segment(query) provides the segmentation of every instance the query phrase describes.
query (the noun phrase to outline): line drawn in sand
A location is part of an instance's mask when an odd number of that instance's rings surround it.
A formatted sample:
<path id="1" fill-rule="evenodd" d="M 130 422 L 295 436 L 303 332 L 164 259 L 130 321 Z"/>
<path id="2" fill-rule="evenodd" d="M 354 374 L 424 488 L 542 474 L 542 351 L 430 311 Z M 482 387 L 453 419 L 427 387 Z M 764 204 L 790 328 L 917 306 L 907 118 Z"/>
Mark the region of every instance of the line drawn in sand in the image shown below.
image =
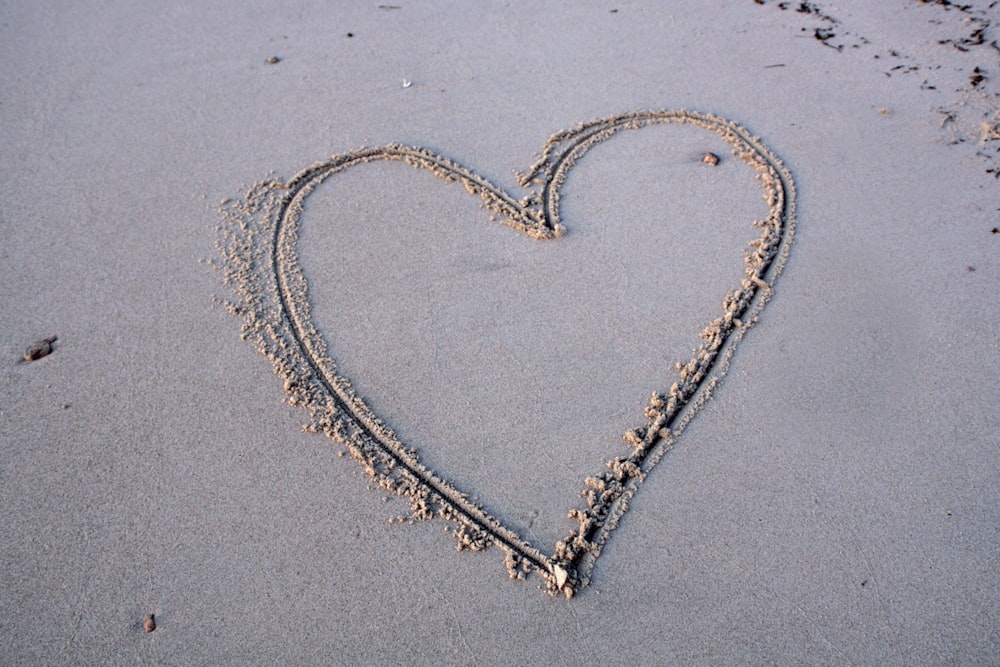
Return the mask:
<path id="1" fill-rule="evenodd" d="M 217 245 L 225 283 L 233 295 L 225 303 L 228 310 L 242 320 L 242 335 L 270 360 L 292 404 L 306 408 L 311 416 L 306 429 L 323 434 L 345 447 L 379 486 L 407 498 L 414 519 L 443 518 L 453 523 L 459 549 L 481 550 L 494 545 L 503 551 L 510 578 L 523 579 L 533 571 L 542 577 L 550 594 L 571 595 L 588 584 L 594 565 L 644 479 L 674 444 L 725 374 L 734 351 L 748 329 L 756 323 L 787 260 L 795 227 L 795 190 L 791 175 L 777 156 L 742 125 L 711 114 L 662 110 L 629 112 L 577 125 L 551 135 L 531 169 L 517 177 L 526 194 L 520 200 L 466 167 L 426 149 L 395 144 L 352 151 L 309 166 L 286 183 L 274 180 L 254 184 L 242 199 L 224 204 Z M 584 506 L 568 511 L 576 526 L 547 553 L 485 510 L 441 474 L 424 466 L 416 450 L 403 443 L 339 372 L 323 338 L 311 319 L 308 284 L 300 265 L 297 248 L 298 230 L 305 200 L 325 180 L 356 165 L 376 161 L 398 161 L 465 187 L 505 224 L 533 238 L 552 241 L 566 233 L 560 217 L 560 191 L 571 169 L 590 149 L 624 131 L 666 124 L 688 124 L 713 132 L 732 147 L 732 154 L 756 170 L 769 211 L 764 220 L 751 221 L 761 235 L 746 248 L 744 277 L 724 298 L 721 313 L 700 332 L 701 344 L 690 360 L 676 365 L 677 379 L 666 391 L 654 393 L 644 409 L 646 424 L 624 431 L 631 454 L 605 460 L 603 470 L 583 480 Z"/>

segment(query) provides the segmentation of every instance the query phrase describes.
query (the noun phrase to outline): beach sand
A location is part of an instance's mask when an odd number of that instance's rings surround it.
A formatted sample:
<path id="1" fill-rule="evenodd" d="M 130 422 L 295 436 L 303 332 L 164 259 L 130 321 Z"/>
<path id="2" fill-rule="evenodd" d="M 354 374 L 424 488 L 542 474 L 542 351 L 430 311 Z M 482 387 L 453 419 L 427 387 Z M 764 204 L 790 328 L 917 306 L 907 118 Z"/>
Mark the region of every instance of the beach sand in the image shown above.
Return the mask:
<path id="1" fill-rule="evenodd" d="M 4 192 L 0 219 L 0 662 L 7 664 L 508 664 L 647 663 L 718 664 L 989 664 L 1000 658 L 1000 466 L 997 462 L 1000 293 L 1000 94 L 1000 18 L 989 2 L 780 3 L 747 1 L 713 9 L 701 3 L 346 3 L 169 5 L 152 13 L 121 2 L 94 7 L 23 5 L 0 7 L 0 173 Z M 216 248 L 254 182 L 287 183 L 309 165 L 368 146 L 420 146 L 513 195 L 550 136 L 575 124 L 650 109 L 691 110 L 738 122 L 781 160 L 794 181 L 795 238 L 783 272 L 710 398 L 642 482 L 572 599 L 560 595 L 552 572 L 510 581 L 503 547 L 457 551 L 453 520 L 412 521 L 412 504 L 368 475 L 338 438 L 302 429 L 314 419 L 254 346 L 224 304 L 239 296 L 222 283 L 234 257 Z M 548 558 L 575 527 L 585 479 L 631 449 L 621 435 L 644 424 L 651 393 L 666 394 L 744 272 L 743 254 L 770 210 L 757 174 L 711 130 L 674 123 L 619 133 L 581 158 L 561 186 L 561 237 L 541 240 L 508 225 L 477 196 L 402 162 L 369 162 L 330 177 L 311 192 L 301 214 L 296 258 L 307 281 L 310 321 L 361 400 L 431 470 Z M 27 348 L 54 335 L 50 353 L 25 362 Z"/>

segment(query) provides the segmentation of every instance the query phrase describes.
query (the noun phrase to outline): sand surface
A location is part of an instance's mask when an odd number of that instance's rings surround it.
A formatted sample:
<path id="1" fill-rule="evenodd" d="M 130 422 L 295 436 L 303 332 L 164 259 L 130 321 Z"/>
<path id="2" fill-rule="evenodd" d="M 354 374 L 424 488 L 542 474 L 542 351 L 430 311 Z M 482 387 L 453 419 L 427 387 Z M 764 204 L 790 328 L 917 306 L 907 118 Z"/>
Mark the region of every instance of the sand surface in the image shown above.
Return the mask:
<path id="1" fill-rule="evenodd" d="M 0 434 L 0 662 L 7 664 L 500 664 L 661 663 L 706 664 L 990 664 L 1000 659 L 1000 412 L 1000 298 L 1000 8 L 989 2 L 745 3 L 704 3 L 272 3 L 250 12 L 237 3 L 174 4 L 147 11 L 123 2 L 90 7 L 9 3 L 0 9 Z M 695 110 L 734 120 L 782 159 L 794 179 L 797 228 L 789 259 L 758 322 L 747 331 L 710 399 L 644 481 L 574 597 L 547 596 L 544 572 L 511 582 L 501 548 L 457 552 L 450 520 L 410 521 L 411 503 L 376 484 L 338 440 L 302 429 L 310 420 L 226 309 L 219 209 L 239 204 L 255 181 L 287 182 L 310 164 L 366 146 L 415 145 L 454 161 L 505 192 L 524 194 L 513 171 L 526 172 L 552 133 L 585 121 L 646 109 Z M 631 450 L 621 434 L 645 423 L 650 393 L 666 394 L 744 272 L 743 253 L 769 211 L 754 171 L 710 130 L 667 124 L 619 134 L 582 157 L 561 186 L 561 237 L 540 241 L 508 225 L 460 186 L 392 161 L 361 164 L 316 186 L 302 210 L 297 249 L 314 327 L 362 400 L 426 465 L 546 555 L 578 524 L 565 513 L 583 506 L 584 479 Z M 26 349 L 54 335 L 51 353 L 25 363 Z"/>

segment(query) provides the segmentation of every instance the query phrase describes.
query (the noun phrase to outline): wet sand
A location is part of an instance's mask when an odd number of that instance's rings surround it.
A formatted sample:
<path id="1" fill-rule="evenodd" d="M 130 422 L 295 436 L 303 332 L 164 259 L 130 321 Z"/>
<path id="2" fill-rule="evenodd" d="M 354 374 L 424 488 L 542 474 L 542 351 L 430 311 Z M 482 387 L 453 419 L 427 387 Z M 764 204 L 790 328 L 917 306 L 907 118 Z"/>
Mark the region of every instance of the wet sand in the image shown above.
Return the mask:
<path id="1" fill-rule="evenodd" d="M 742 663 L 987 663 L 996 660 L 998 504 L 998 210 L 1000 29 L 990 3 L 747 3 L 725 9 L 577 3 L 474 8 L 443 3 L 322 7 L 171 6 L 154 15 L 123 5 L 97 9 L 21 7 L 0 9 L 4 197 L 0 303 L 1 489 L 0 657 L 7 664 L 295 662 L 456 664 L 621 662 Z M 46 355 L 28 352 L 53 336 Z"/>

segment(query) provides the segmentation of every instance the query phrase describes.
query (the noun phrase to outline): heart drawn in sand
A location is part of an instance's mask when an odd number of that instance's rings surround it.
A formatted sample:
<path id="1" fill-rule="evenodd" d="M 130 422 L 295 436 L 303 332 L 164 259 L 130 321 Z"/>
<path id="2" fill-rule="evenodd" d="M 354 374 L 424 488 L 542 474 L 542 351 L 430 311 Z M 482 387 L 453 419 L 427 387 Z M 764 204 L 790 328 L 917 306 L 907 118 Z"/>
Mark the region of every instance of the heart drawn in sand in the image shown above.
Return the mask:
<path id="1" fill-rule="evenodd" d="M 518 180 L 527 193 L 520 200 L 469 169 L 426 149 L 393 144 L 341 154 L 306 168 L 287 183 L 271 181 L 256 184 L 242 200 L 225 205 L 218 246 L 226 283 L 235 296 L 226 306 L 243 320 L 242 334 L 271 360 L 292 403 L 310 410 L 309 430 L 324 433 L 349 451 L 380 486 L 408 498 L 415 518 L 441 517 L 455 523 L 460 548 L 479 550 L 493 545 L 506 552 L 506 566 L 512 578 L 522 578 L 532 571 L 539 573 L 551 593 L 562 592 L 568 597 L 588 583 L 593 566 L 644 479 L 674 443 L 723 377 L 736 346 L 759 317 L 787 258 L 795 223 L 793 180 L 779 158 L 741 125 L 713 115 L 686 111 L 643 111 L 607 117 L 558 132 L 547 141 L 538 160 Z M 573 165 L 593 147 L 624 131 L 665 124 L 686 124 L 714 132 L 732 147 L 733 154 L 756 170 L 769 211 L 766 219 L 746 222 L 761 231 L 746 251 L 744 277 L 723 299 L 721 312 L 701 330 L 701 346 L 688 361 L 677 364 L 677 378 L 662 392 L 654 393 L 645 408 L 646 423 L 624 432 L 631 453 L 607 460 L 602 471 L 583 480 L 584 506 L 568 512 L 577 525 L 548 555 L 488 512 L 437 471 L 426 468 L 416 451 L 404 444 L 352 388 L 348 379 L 340 374 L 311 316 L 308 284 L 301 267 L 297 246 L 303 203 L 321 182 L 354 166 L 374 161 L 399 161 L 465 187 L 511 227 L 538 240 L 553 240 L 565 233 L 560 218 L 560 191 Z"/>

